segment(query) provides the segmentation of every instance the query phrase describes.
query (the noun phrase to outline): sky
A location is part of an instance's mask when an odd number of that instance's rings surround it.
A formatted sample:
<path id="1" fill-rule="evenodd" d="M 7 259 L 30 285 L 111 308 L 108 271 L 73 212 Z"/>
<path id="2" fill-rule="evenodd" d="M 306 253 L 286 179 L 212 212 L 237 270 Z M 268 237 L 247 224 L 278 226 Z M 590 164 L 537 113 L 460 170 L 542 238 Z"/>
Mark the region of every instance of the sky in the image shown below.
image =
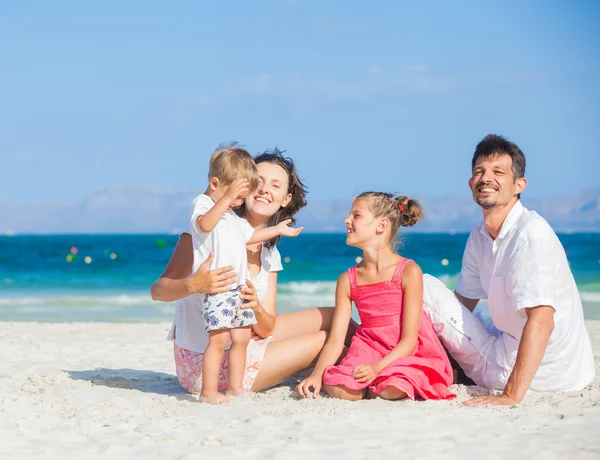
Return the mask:
<path id="1" fill-rule="evenodd" d="M 593 1 L 347 1 L 343 2 L 290 0 L 197 2 L 193 1 L 0 1 L 0 199 L 21 203 L 74 202 L 99 190 L 123 184 L 137 184 L 162 190 L 205 189 L 209 155 L 219 143 L 236 139 L 253 154 L 278 145 L 294 158 L 314 200 L 343 199 L 366 190 L 384 190 L 418 197 L 466 194 L 472 153 L 478 141 L 488 133 L 502 134 L 518 144 L 527 156 L 529 186 L 525 193 L 535 197 L 572 193 L 598 185 L 600 106 L 600 3 Z"/>

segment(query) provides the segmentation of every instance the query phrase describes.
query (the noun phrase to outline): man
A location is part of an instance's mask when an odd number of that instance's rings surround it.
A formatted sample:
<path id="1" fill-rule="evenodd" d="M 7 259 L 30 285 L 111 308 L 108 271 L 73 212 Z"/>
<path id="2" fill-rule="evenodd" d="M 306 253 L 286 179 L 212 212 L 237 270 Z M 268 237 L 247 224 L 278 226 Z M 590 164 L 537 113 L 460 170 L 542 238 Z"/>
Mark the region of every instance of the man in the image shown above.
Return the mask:
<path id="1" fill-rule="evenodd" d="M 527 185 L 525 177 L 525 157 L 517 145 L 498 135 L 488 135 L 477 145 L 472 161 L 472 176 L 468 181 L 474 199 L 483 210 L 483 220 L 472 229 L 464 252 L 461 270 L 454 295 L 438 280 L 428 275 L 424 277 L 424 304 L 443 343 L 467 375 L 478 385 L 503 391 L 502 395 L 478 397 L 465 402 L 467 406 L 486 404 L 501 405 L 519 404 L 529 388 L 538 391 L 578 391 L 595 379 L 595 370 L 591 344 L 584 324 L 581 300 L 562 245 L 548 223 L 538 214 L 523 207 L 519 200 Z M 480 299 L 487 299 L 494 327 L 486 328 L 472 312 Z"/>

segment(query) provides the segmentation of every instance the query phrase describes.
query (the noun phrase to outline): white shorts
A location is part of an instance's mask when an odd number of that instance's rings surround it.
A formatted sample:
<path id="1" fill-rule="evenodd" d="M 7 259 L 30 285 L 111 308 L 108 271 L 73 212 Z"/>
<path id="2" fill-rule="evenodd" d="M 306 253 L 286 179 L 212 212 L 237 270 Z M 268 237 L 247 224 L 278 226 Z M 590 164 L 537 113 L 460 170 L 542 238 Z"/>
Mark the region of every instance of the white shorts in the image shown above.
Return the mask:
<path id="1" fill-rule="evenodd" d="M 461 304 L 455 295 L 439 279 L 424 273 L 423 278 L 424 283 L 423 288 L 424 309 L 428 314 L 438 336 L 452 357 L 456 360 L 467 376 L 473 380 L 476 384 L 487 388 L 500 390 L 504 388 L 512 370 L 510 363 L 514 363 L 513 353 L 506 353 L 505 338 L 493 325 L 491 321 L 483 321 Z"/>
<path id="2" fill-rule="evenodd" d="M 242 303 L 246 303 L 240 297 L 240 287 L 223 293 L 215 294 L 205 294 L 202 298 L 202 312 L 206 332 L 217 330 L 237 328 L 254 325 L 257 322 L 252 308 L 241 308 Z"/>

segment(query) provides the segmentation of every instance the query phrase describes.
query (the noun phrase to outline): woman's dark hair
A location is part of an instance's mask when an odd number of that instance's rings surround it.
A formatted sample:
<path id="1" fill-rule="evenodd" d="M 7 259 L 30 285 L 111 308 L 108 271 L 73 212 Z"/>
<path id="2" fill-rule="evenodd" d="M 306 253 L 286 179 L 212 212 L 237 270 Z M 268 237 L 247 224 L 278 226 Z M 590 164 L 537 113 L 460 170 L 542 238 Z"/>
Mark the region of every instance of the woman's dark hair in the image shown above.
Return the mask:
<path id="1" fill-rule="evenodd" d="M 281 207 L 267 222 L 266 226 L 273 226 L 287 219 L 291 219 L 292 226 L 296 223 L 295 214 L 308 203 L 306 201 L 307 188 L 299 178 L 295 165 L 292 159 L 284 156 L 285 150 L 280 150 L 276 147 L 272 150 L 267 150 L 263 153 L 256 156 L 254 160 L 257 165 L 264 162 L 275 164 L 285 170 L 288 176 L 288 193 L 292 195 L 291 200 L 286 207 Z M 235 211 L 240 217 L 246 217 L 246 206 L 244 202 L 240 207 L 236 208 Z M 265 242 L 265 246 L 272 249 L 279 241 L 281 237 L 277 237 Z"/>

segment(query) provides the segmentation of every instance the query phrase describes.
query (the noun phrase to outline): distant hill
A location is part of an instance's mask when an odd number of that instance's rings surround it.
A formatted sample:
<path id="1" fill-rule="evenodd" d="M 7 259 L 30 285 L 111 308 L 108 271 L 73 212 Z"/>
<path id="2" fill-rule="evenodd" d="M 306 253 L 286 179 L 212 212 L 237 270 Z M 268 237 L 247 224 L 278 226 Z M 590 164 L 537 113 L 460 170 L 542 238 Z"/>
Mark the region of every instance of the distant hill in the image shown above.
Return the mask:
<path id="1" fill-rule="evenodd" d="M 71 204 L 48 204 L 22 205 L 0 199 L 0 233 L 163 233 L 178 232 L 186 227 L 194 192 L 189 190 L 176 191 L 166 191 L 137 186 L 118 186 L 102 190 Z M 524 205 L 540 213 L 558 231 L 600 231 L 600 187 L 582 191 L 575 194 L 541 198 L 523 198 Z M 468 195 L 463 196 L 425 197 L 419 198 L 424 207 L 426 219 L 413 230 L 419 231 L 468 232 L 475 222 L 481 219 L 481 211 Z M 299 213 L 299 222 L 308 232 L 344 232 L 343 221 L 347 215 L 351 200 L 337 200 L 327 201 L 311 200 L 309 195 L 309 205 Z"/>

